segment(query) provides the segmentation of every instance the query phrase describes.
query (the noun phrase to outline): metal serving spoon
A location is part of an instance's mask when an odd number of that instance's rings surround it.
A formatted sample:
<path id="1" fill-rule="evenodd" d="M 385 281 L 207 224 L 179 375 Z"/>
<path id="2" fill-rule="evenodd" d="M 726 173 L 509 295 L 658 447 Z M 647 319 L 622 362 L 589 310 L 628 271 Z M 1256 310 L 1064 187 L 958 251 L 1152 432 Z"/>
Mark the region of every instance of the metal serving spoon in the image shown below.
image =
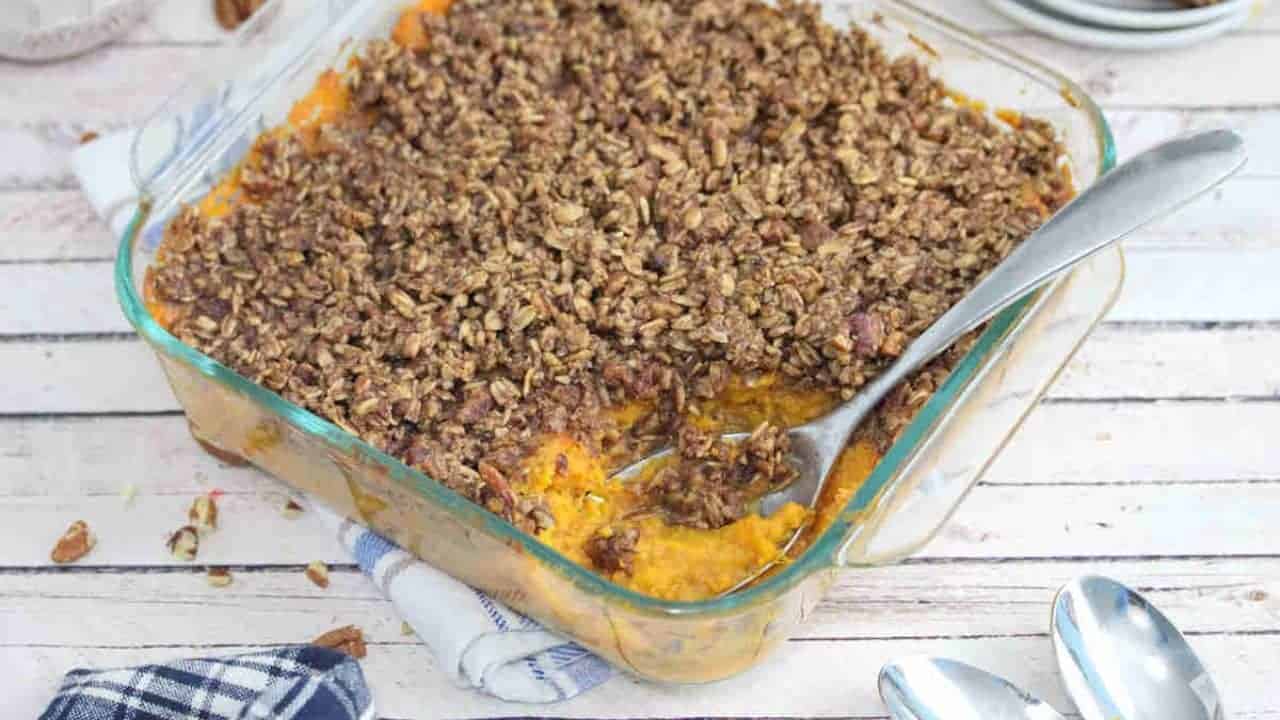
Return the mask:
<path id="1" fill-rule="evenodd" d="M 879 675 L 879 693 L 893 719 L 900 720 L 1065 720 L 1053 708 L 1002 678 L 970 665 L 946 658 L 918 657 L 893 662 L 883 667 Z"/>
<path id="2" fill-rule="evenodd" d="M 813 507 L 833 466 L 856 426 L 897 384 L 971 330 L 1046 281 L 1135 230 L 1171 212 L 1230 177 L 1244 165 L 1246 158 L 1241 138 L 1230 130 L 1212 130 L 1164 142 L 1110 171 L 1044 223 L 983 280 L 907 347 L 897 360 L 850 399 L 822 418 L 788 430 L 794 461 L 800 474 L 795 482 L 761 499 L 760 514 L 767 516 L 790 501 Z M 612 477 L 627 480 L 640 476 L 648 464 L 673 452 L 668 447 L 617 471 Z M 729 433 L 723 438 L 737 442 L 747 437 L 747 433 Z M 784 554 L 800 535 L 799 530 L 784 548 Z M 754 575 L 729 592 L 754 579 Z"/>
<path id="3" fill-rule="evenodd" d="M 1137 593 L 1112 579 L 1088 575 L 1069 582 L 1056 595 L 1052 615 L 1052 635 L 1059 668 L 1067 689 L 1084 720 L 1222 720 L 1225 716 L 1216 684 L 1175 625 Z"/>
<path id="4" fill-rule="evenodd" d="M 1223 720 L 1224 713 L 1216 686 L 1180 633 L 1162 614 L 1133 591 L 1113 580 L 1087 575 L 1063 585 L 1055 598 L 1051 620 L 1051 630 L 1059 668 L 1068 694 L 1084 720 Z M 894 720 L 1062 720 L 1060 713 L 1002 678 L 957 661 L 941 658 L 917 657 L 885 664 L 879 675 L 879 693 Z"/>

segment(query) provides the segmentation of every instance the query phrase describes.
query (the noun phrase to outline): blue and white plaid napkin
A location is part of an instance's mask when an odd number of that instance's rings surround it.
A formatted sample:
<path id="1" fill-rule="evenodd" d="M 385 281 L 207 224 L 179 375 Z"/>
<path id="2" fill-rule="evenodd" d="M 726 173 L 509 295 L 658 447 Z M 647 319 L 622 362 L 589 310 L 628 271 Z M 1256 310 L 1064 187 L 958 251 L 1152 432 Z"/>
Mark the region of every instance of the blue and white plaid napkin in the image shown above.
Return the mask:
<path id="1" fill-rule="evenodd" d="M 478 591 L 421 562 L 383 538 L 358 525 L 343 520 L 313 500 L 312 507 L 325 518 L 337 537 L 430 649 L 439 664 L 460 686 L 474 688 L 509 702 L 546 703 L 568 699 L 605 681 L 615 672 L 603 660 Z M 131 131 L 102 137 L 77 149 L 72 155 L 71 165 L 92 205 L 117 235 L 122 233 L 136 206 L 137 193 L 130 176 L 128 160 L 132 139 Z"/>
<path id="2" fill-rule="evenodd" d="M 357 661 L 342 652 L 314 646 L 299 646 L 216 659 L 195 659 L 123 669 L 71 671 L 64 679 L 61 690 L 38 720 L 367 720 L 374 717 L 373 703 Z"/>

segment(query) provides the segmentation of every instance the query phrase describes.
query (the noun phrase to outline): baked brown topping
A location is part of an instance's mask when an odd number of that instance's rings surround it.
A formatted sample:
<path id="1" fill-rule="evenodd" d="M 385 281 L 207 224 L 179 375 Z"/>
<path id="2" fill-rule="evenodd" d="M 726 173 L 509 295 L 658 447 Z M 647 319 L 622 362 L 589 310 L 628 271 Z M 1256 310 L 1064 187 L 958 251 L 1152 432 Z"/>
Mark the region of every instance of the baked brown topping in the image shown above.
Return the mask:
<path id="1" fill-rule="evenodd" d="M 596 567 L 607 572 L 630 572 L 640 532 L 632 527 L 615 528 L 606 527 L 596 534 L 586 543 L 585 552 Z"/>
<path id="2" fill-rule="evenodd" d="M 375 40 L 345 73 L 355 110 L 310 141 L 301 134 L 267 136 L 240 175 L 244 201 L 222 217 L 208 217 L 190 207 L 171 224 L 155 282 L 159 299 L 181 310 L 172 330 L 180 339 L 532 531 L 553 521 L 536 498 L 521 497 L 512 479 L 529 447 L 549 433 L 565 433 L 622 461 L 678 437 L 682 448 L 723 452 L 684 420 L 690 407 L 717 395 L 730 378 L 779 374 L 785 383 L 852 395 L 1026 236 L 1070 192 L 1050 126 L 1028 117 L 1008 128 L 948 99 L 945 88 L 912 58 L 891 59 L 862 31 L 839 32 L 820 21 L 816 5 L 799 2 L 554 0 L 525 4 L 459 0 L 445 17 L 421 15 L 431 46 L 418 52 Z M 676 522 L 713 528 L 743 514 L 745 488 L 785 481 L 775 455 L 748 450 L 717 467 L 702 462 L 655 476 L 651 497 Z M 885 444 L 937 386 L 963 348 L 959 347 L 900 388 L 864 431 Z M 637 400 L 655 411 L 623 434 L 603 410 Z"/>
<path id="3" fill-rule="evenodd" d="M 797 472 L 789 462 L 790 442 L 785 430 L 768 424 L 762 424 L 743 442 L 731 442 L 684 424 L 678 437 L 677 460 L 656 470 L 646 489 L 655 506 L 663 509 L 671 522 L 692 527 L 715 528 L 724 526 L 746 515 L 748 502 L 769 492 L 786 486 L 795 479 Z"/>

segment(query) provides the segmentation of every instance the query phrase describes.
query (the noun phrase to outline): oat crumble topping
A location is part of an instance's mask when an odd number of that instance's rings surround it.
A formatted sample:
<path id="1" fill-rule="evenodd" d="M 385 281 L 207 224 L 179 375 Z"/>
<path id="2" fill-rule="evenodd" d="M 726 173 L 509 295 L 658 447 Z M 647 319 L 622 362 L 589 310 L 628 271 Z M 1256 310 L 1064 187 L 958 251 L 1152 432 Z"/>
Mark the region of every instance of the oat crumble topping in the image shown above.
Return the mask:
<path id="1" fill-rule="evenodd" d="M 731 378 L 778 374 L 786 383 L 851 396 L 1069 196 L 1071 184 L 1056 164 L 1061 151 L 1048 124 L 1027 117 L 1009 128 L 959 104 L 914 58 L 891 59 L 858 28 L 840 32 L 821 21 L 816 4 L 782 1 L 775 8 L 752 0 L 458 0 L 445 17 L 422 16 L 431 47 L 414 52 L 389 41 L 372 41 L 345 75 L 355 111 L 322 129 L 314 143 L 296 133 L 266 135 L 240 176 L 244 201 L 219 218 L 188 207 L 170 226 L 154 283 L 159 299 L 181 310 L 171 329 L 178 338 L 533 532 L 555 522 L 537 497 L 523 496 L 512 481 L 531 446 L 550 433 L 567 433 L 594 450 L 623 460 L 676 441 L 686 462 L 656 475 L 646 492 L 672 523 L 716 528 L 743 516 L 752 494 L 789 481 L 784 432 L 762 427 L 745 447 L 727 447 L 686 421 L 691 408 L 717 395 Z M 862 432 L 885 446 L 933 392 L 965 348 L 952 349 L 895 392 Z M 601 569 L 626 569 L 636 538 L 624 531 L 592 540 L 587 552 Z M 632 401 L 654 410 L 624 433 L 606 411 Z"/>

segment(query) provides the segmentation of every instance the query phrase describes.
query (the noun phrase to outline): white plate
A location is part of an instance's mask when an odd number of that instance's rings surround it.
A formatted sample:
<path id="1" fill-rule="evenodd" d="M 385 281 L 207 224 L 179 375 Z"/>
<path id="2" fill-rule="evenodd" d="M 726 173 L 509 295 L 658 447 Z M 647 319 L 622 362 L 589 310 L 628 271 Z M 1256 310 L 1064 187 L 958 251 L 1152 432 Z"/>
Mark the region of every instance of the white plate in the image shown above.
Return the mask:
<path id="1" fill-rule="evenodd" d="M 1090 23 L 1113 28 L 1134 30 L 1179 28 L 1203 24 L 1242 11 L 1258 0 L 1228 0 L 1200 8 L 1184 8 L 1173 0 L 1037 0 L 1040 5 L 1067 16 Z"/>
<path id="2" fill-rule="evenodd" d="M 0 57 L 24 61 L 44 61 L 58 59 L 82 53 L 122 35 L 142 20 L 149 0 L 0 0 Z"/>
<path id="3" fill-rule="evenodd" d="M 1087 25 L 1055 13 L 1030 0 L 986 0 L 993 9 L 1031 29 L 1070 43 L 1098 48 L 1135 51 L 1169 49 L 1196 44 L 1243 26 L 1252 16 L 1252 8 L 1247 5 L 1231 14 L 1194 27 L 1162 30 L 1119 30 Z"/>

